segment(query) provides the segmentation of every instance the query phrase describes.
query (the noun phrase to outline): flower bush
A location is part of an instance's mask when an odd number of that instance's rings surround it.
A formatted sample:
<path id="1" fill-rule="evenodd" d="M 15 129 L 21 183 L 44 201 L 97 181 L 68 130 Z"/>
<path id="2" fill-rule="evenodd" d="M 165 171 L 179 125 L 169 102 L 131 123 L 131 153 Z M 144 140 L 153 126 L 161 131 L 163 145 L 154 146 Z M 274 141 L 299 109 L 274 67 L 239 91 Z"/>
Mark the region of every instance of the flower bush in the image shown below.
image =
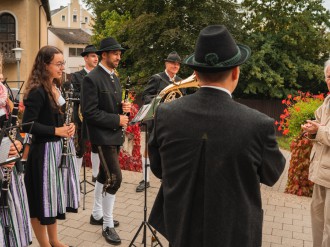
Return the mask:
<path id="1" fill-rule="evenodd" d="M 308 178 L 310 159 L 310 154 L 312 147 L 312 142 L 304 137 L 300 127 L 309 119 L 313 119 L 315 110 L 323 103 L 324 98 L 324 94 L 316 95 L 312 95 L 311 93 L 298 91 L 298 95 L 294 96 L 290 95 L 281 102 L 287 106 L 287 107 L 280 116 L 280 122 L 275 122 L 282 134 L 287 136 L 291 142 L 290 148 L 291 152 L 291 158 L 288 173 L 288 179 L 285 192 L 301 196 L 312 196 L 313 184 Z"/>

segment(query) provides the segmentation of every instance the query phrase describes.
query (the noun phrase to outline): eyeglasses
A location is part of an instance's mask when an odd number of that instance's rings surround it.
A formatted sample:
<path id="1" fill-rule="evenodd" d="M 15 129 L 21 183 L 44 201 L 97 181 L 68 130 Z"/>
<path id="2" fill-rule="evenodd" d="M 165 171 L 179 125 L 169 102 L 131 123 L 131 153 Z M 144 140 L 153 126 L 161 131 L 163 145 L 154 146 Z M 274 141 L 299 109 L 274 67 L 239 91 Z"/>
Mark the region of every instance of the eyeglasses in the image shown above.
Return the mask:
<path id="1" fill-rule="evenodd" d="M 54 65 L 57 66 L 58 68 L 62 68 L 60 67 L 65 66 L 66 62 L 65 60 L 64 62 L 54 63 L 49 63 Z"/>

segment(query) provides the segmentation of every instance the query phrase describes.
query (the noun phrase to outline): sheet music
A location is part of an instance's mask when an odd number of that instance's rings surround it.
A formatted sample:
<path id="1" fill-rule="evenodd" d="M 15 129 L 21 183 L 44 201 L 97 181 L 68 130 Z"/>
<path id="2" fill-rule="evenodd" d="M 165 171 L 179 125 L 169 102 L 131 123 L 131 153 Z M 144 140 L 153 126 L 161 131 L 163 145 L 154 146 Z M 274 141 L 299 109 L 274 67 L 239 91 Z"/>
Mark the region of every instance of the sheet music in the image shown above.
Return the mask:
<path id="1" fill-rule="evenodd" d="M 2 142 L 0 144 L 0 163 L 6 162 L 8 160 L 6 159 L 11 159 L 16 157 L 9 158 L 8 157 L 9 152 L 11 143 L 12 143 L 10 139 L 8 137 L 4 137 L 2 140 Z"/>

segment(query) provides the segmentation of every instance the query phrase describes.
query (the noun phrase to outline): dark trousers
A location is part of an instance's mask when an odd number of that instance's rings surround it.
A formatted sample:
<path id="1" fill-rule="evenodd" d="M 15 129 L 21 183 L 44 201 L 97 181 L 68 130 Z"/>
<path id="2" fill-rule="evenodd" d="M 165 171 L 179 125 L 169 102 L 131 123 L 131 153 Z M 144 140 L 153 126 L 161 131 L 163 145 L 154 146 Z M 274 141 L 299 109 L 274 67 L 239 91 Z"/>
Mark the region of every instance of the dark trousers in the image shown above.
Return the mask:
<path id="1" fill-rule="evenodd" d="M 106 181 L 109 186 L 106 188 L 106 192 L 113 195 L 117 192 L 121 185 L 122 179 L 122 175 L 119 162 L 119 152 L 120 148 L 119 146 L 103 145 L 101 146 L 97 146 L 101 164 L 99 170 L 98 176 L 97 177 L 97 181 L 105 185 Z M 107 181 L 107 175 L 105 170 L 104 169 L 104 164 L 108 168 L 110 175 L 108 182 Z M 106 164 L 103 163 L 104 160 Z"/>

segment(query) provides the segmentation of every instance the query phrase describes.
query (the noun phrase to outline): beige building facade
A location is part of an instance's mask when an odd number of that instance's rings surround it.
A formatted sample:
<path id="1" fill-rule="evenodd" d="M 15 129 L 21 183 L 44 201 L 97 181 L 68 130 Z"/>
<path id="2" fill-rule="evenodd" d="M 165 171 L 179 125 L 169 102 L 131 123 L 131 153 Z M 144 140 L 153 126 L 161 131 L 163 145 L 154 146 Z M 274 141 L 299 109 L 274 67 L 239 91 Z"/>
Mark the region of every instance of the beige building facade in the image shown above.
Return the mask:
<path id="1" fill-rule="evenodd" d="M 0 69 L 9 82 L 18 80 L 17 68 L 18 68 L 13 48 L 19 47 L 23 49 L 22 53 L 22 57 L 19 64 L 19 76 L 20 81 L 26 81 L 32 68 L 35 57 L 40 48 L 48 43 L 47 29 L 51 21 L 50 9 L 48 0 L 1 0 L 0 9 L 0 51 L 3 56 L 2 67 Z M 17 82 L 12 82 L 12 86 L 17 85 Z"/>
<path id="2" fill-rule="evenodd" d="M 92 14 L 90 13 L 85 9 L 83 7 L 79 2 L 79 0 L 71 0 L 68 6 L 62 6 L 58 9 L 53 10 L 51 11 L 52 21 L 53 26 L 57 28 L 70 28 L 79 29 L 79 28 L 90 34 L 92 34 L 93 30 L 94 20 Z"/>

